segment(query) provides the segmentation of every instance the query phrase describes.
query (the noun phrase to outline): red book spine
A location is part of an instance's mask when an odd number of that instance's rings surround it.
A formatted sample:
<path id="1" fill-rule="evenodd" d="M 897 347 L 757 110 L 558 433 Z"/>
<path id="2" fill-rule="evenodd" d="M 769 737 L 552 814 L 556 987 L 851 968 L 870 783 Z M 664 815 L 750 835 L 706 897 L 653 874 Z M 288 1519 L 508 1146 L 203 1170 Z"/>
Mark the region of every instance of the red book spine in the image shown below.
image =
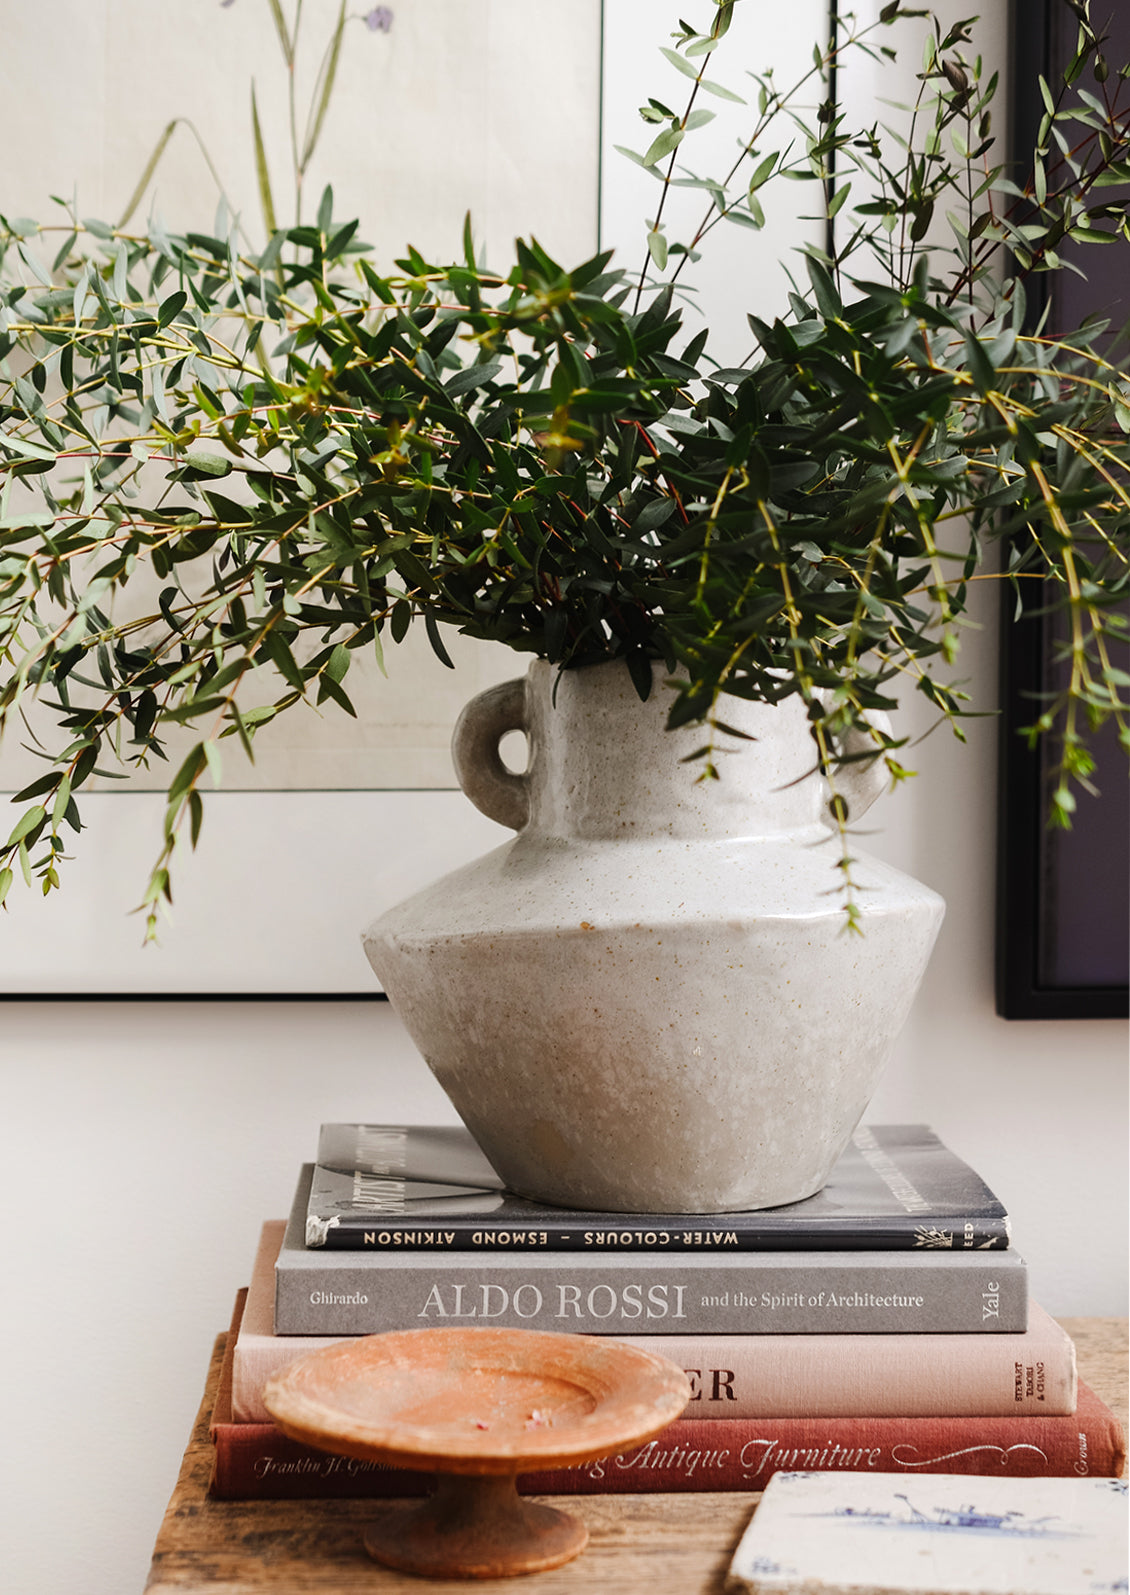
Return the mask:
<path id="1" fill-rule="evenodd" d="M 995 1476 L 1121 1476 L 1125 1460 L 1125 1436 L 1109 1408 L 1080 1380 L 1077 1411 L 1072 1415 L 1051 1417 L 680 1419 L 649 1444 L 604 1461 L 523 1476 L 519 1485 L 525 1493 L 564 1494 L 676 1491 L 760 1491 L 775 1472 L 848 1470 L 893 1473 L 991 1474 Z M 331 1456 L 285 1438 L 269 1424 L 220 1422 L 213 1425 L 216 1453 L 211 1492 L 219 1499 L 406 1496 L 426 1493 L 429 1477 Z"/>

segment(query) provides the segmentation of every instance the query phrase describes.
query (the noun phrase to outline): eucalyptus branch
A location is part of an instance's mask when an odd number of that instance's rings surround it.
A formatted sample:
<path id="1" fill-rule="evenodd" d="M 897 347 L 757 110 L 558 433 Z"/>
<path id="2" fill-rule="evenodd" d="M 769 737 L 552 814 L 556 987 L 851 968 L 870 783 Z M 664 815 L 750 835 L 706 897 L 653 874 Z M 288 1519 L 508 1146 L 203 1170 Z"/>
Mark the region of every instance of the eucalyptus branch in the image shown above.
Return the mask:
<path id="1" fill-rule="evenodd" d="M 743 142 L 740 152 L 721 180 L 712 185 L 716 192 L 725 195 L 741 167 L 756 155 L 758 146 L 777 117 L 793 104 L 801 93 L 814 79 L 824 81 L 834 61 L 863 44 L 868 35 L 892 19 L 887 18 L 851 32 L 841 41 L 833 36 L 814 62 L 785 92 L 771 90 L 765 79 L 758 80 L 765 99 L 765 105 L 753 130 Z M 756 173 L 747 198 L 721 204 L 716 200 L 706 209 L 689 242 L 682 250 L 680 261 L 669 281 L 675 283 L 701 243 L 720 222 L 732 216 L 772 174 L 775 166 L 779 176 L 784 169 L 778 161 L 770 163 L 767 170 Z M 670 171 L 665 184 L 665 191 L 671 180 Z"/>
<path id="2" fill-rule="evenodd" d="M 170 893 L 177 837 L 200 837 L 203 777 L 231 736 L 244 746 L 301 701 L 351 712 L 349 668 L 419 625 L 442 661 L 444 628 L 503 643 L 567 669 L 620 658 L 643 692 L 656 661 L 685 668 L 671 723 L 704 722 L 701 778 L 723 778 L 724 696 L 804 703 L 840 837 L 838 875 L 849 928 L 860 919 L 837 751 L 903 681 L 923 694 L 958 737 L 971 706 L 951 677 L 969 593 L 995 540 L 1011 545 L 1002 578 L 1026 592 L 1042 576 L 1068 619 L 1067 686 L 1033 708 L 1034 734 L 1057 737 L 1057 817 L 1089 783 L 1087 737 L 1111 719 L 1130 745 L 1130 680 L 1118 607 L 1130 590 L 1130 382 L 1091 326 L 1032 337 L 1022 326 L 1020 276 L 1056 265 L 1060 237 L 1127 228 L 1094 198 L 1130 173 L 1119 93 L 1057 98 L 1049 130 L 1083 129 L 1039 185 L 1009 185 L 987 150 L 993 84 L 928 17 L 932 48 L 904 144 L 882 125 L 852 131 L 828 106 L 804 107 L 810 87 L 853 48 L 887 60 L 876 36 L 901 14 L 897 5 L 819 45 L 812 66 L 782 95 L 765 73 L 724 179 L 682 177 L 683 144 L 727 91 L 704 70 L 731 43 L 718 5 L 705 32 L 683 27 L 669 56 L 693 82 L 681 115 L 651 101 L 662 190 L 648 258 L 658 268 L 675 185 L 702 186 L 712 199 L 666 281 L 653 291 L 602 253 L 569 269 L 526 240 L 501 274 L 479 269 L 468 223 L 460 262 L 434 263 L 412 248 L 385 274 L 323 192 L 315 225 L 276 230 L 260 253 L 244 241 L 73 225 L 56 249 L 53 228 L 0 224 L 0 727 L 38 698 L 58 728 L 37 747 L 46 771 L 17 794 L 17 818 L 0 851 L 0 900 L 18 873 L 52 891 L 93 774 L 164 757 L 174 726 L 206 729 L 169 781 L 165 829 L 143 904 L 150 934 Z M 688 342 L 671 292 L 723 219 L 758 226 L 761 187 L 793 175 L 816 181 L 849 230 L 826 265 L 814 249 L 791 276 L 787 310 L 770 325 L 750 314 L 757 347 L 740 368 L 718 369 L 703 332 Z M 302 140 L 294 82 L 305 17 L 270 4 L 288 78 L 297 195 L 333 90 L 333 41 L 323 57 Z M 932 270 L 925 229 L 946 200 L 956 213 L 947 267 Z M 123 595 L 137 570 L 150 572 L 161 597 L 132 614 Z M 894 781 L 906 777 L 895 739 L 869 731 Z M 784 120 L 799 146 L 764 152 L 767 131 Z M 246 708 L 250 671 L 271 682 L 268 702 Z M 853 280 L 849 262 L 865 250 L 879 281 Z M 987 265 L 1009 247 L 1024 254 L 997 280 Z M 743 195 L 731 192 L 744 162 L 753 164 Z"/>

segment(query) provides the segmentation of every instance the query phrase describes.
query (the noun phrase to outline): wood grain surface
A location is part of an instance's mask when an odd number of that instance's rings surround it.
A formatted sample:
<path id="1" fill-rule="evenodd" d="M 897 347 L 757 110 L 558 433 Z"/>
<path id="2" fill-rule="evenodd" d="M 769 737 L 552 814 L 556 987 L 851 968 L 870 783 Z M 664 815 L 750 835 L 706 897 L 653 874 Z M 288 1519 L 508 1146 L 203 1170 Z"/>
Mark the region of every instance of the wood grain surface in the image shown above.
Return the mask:
<path id="1" fill-rule="evenodd" d="M 486 1595 L 518 1595 L 526 1588 L 537 1595 L 721 1595 L 729 1560 L 759 1495 L 738 1493 L 662 1494 L 570 1497 L 565 1505 L 589 1525 L 590 1546 L 577 1561 L 527 1580 L 422 1580 L 375 1566 L 363 1548 L 362 1534 L 375 1513 L 400 1510 L 399 1504 L 357 1500 L 215 1502 L 206 1495 L 212 1460 L 208 1427 L 225 1337 L 216 1340 L 204 1397 L 157 1542 L 147 1587 L 148 1595 L 410 1595 L 466 1595 L 473 1590 Z M 1127 1320 L 1069 1318 L 1059 1320 L 1076 1341 L 1080 1374 L 1127 1426 Z"/>

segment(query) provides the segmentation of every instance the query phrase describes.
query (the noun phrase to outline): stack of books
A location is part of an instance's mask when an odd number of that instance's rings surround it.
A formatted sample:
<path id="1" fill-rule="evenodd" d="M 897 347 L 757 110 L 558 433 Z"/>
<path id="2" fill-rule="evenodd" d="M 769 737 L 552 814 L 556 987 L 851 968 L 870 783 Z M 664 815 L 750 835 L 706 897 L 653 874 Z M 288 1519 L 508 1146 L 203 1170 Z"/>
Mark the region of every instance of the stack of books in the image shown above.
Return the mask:
<path id="1" fill-rule="evenodd" d="M 658 1350 L 688 1372 L 692 1394 L 684 1415 L 658 1438 L 621 1456 L 523 1479 L 522 1488 L 547 1493 L 671 1490 L 759 1490 L 779 1471 L 1119 1476 L 1125 1441 L 1114 1415 L 1077 1377 L 1071 1338 L 1028 1296 L 1028 1269 L 1012 1245 L 1007 1213 L 983 1181 L 924 1126 L 860 1127 L 822 1192 L 804 1201 L 769 1210 L 708 1216 L 595 1214 L 542 1206 L 507 1193 L 465 1129 L 331 1124 L 321 1130 L 316 1163 L 303 1168 L 288 1223 L 265 1223 L 250 1285 L 238 1298 L 213 1423 L 213 1494 L 226 1499 L 415 1494 L 428 1487 L 426 1477 L 323 1454 L 283 1437 L 271 1423 L 262 1397 L 268 1380 L 300 1355 L 346 1336 L 432 1326 L 502 1326 L 611 1336 Z"/>

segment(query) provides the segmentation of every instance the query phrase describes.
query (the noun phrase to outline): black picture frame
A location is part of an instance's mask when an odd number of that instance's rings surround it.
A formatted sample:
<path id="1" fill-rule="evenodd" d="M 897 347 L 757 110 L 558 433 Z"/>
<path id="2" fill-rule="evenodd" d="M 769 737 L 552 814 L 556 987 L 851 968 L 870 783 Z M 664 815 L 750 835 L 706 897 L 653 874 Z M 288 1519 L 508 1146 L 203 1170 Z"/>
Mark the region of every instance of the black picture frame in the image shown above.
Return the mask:
<path id="1" fill-rule="evenodd" d="M 1047 593 L 1025 583 L 1025 611 L 1016 617 L 1016 594 L 1002 582 L 1001 609 L 996 958 L 996 1011 L 1006 1019 L 1117 1018 L 1130 1014 L 1130 949 L 1130 793 L 1114 735 L 1096 739 L 1098 798 L 1083 797 L 1072 831 L 1054 830 L 1047 825 L 1049 772 L 1054 752 L 1047 746 L 1031 749 L 1020 730 L 1036 718 L 1038 700 L 1055 678 L 1056 619 L 1047 612 Z M 1010 19 L 1014 81 L 1011 112 L 1012 149 L 1033 149 L 1043 111 L 1037 77 L 1055 83 L 1074 48 L 1076 22 L 1062 0 L 1012 0 Z M 1034 321 L 1047 309 L 1053 325 L 1074 325 L 1100 306 L 1116 326 L 1130 317 L 1125 248 L 1115 245 L 1089 254 L 1086 281 L 1071 273 L 1038 276 L 1025 285 Z M 1112 58 L 1130 60 L 1130 16 L 1113 0 L 1098 0 L 1092 21 L 1112 30 Z M 1121 276 L 1113 275 L 1100 259 L 1109 253 L 1121 259 Z"/>

